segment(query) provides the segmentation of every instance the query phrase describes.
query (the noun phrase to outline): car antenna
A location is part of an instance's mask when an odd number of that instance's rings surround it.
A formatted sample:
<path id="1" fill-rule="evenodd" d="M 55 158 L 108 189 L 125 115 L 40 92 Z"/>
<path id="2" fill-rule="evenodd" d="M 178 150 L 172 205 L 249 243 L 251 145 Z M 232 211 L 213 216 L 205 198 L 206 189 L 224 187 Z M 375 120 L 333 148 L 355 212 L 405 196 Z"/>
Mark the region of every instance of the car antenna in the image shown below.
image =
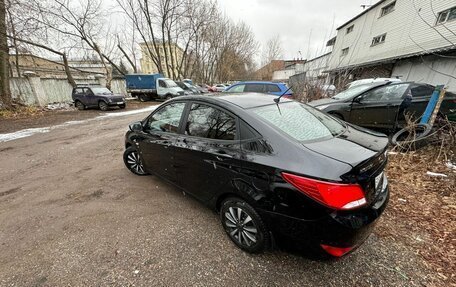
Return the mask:
<path id="1" fill-rule="evenodd" d="M 274 101 L 277 105 L 280 101 L 281 97 L 283 97 L 291 88 L 290 86 L 286 91 L 281 94 L 278 98 L 274 98 Z"/>
<path id="2" fill-rule="evenodd" d="M 287 90 L 278 97 L 273 99 L 277 106 L 278 110 L 280 114 L 281 115 L 282 115 L 281 112 L 279 105 L 279 104 L 281 97 L 285 95 L 291 88 L 290 86 Z"/>

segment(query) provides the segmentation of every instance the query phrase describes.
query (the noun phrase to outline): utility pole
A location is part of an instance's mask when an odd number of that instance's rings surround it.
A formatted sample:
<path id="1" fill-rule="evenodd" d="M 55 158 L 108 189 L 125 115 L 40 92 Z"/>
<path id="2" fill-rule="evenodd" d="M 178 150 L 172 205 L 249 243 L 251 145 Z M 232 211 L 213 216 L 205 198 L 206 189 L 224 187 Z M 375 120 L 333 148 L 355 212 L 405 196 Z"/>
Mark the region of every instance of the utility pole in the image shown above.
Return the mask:
<path id="1" fill-rule="evenodd" d="M 9 51 L 7 38 L 6 15 L 6 5 L 5 0 L 0 0 L 0 108 L 11 108 L 11 95 L 9 81 Z"/>

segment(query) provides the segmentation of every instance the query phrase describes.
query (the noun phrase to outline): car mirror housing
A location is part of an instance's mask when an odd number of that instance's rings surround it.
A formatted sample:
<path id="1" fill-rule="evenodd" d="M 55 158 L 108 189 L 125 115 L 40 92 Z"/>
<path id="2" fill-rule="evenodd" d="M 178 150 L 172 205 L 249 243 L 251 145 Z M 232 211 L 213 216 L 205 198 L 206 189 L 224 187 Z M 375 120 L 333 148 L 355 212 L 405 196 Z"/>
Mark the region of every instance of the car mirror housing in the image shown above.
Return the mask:
<path id="1" fill-rule="evenodd" d="M 135 122 L 129 125 L 129 129 L 134 132 L 138 132 L 143 131 L 143 127 L 141 122 Z"/>
<path id="2" fill-rule="evenodd" d="M 362 97 L 360 96 L 356 97 L 353 99 L 354 104 L 355 103 L 361 103 L 362 99 Z"/>

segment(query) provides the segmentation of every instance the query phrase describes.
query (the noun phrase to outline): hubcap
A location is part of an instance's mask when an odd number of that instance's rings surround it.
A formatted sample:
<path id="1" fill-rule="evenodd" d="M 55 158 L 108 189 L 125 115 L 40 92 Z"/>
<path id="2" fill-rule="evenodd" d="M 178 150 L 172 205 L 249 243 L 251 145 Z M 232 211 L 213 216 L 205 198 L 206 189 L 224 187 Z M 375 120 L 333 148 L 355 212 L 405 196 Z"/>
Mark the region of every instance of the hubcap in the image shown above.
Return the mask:
<path id="1" fill-rule="evenodd" d="M 135 171 L 135 172 L 139 174 L 145 174 L 141 160 L 138 153 L 135 151 L 134 151 L 127 155 L 127 162 L 130 168 L 131 169 Z"/>
<path id="2" fill-rule="evenodd" d="M 252 219 L 245 211 L 238 207 L 230 207 L 225 213 L 225 224 L 228 229 L 229 235 L 242 245 L 249 246 L 257 242 L 257 229 Z"/>

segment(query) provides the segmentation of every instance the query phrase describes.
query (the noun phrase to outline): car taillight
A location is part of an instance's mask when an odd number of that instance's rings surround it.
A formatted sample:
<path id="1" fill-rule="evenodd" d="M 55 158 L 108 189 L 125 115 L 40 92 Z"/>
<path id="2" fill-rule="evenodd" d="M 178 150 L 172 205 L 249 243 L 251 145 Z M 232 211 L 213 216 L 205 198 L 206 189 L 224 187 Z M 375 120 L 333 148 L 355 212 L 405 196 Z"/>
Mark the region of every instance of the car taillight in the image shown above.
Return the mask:
<path id="1" fill-rule="evenodd" d="M 366 201 L 363 190 L 359 184 L 343 184 L 326 182 L 307 178 L 287 173 L 282 173 L 283 179 L 294 186 L 301 192 L 320 203 L 328 207 L 341 210 L 350 210 L 365 205 Z"/>
<path id="2" fill-rule="evenodd" d="M 338 247 L 322 244 L 319 245 L 329 254 L 335 257 L 341 257 L 352 250 L 354 248 L 352 247 Z"/>

